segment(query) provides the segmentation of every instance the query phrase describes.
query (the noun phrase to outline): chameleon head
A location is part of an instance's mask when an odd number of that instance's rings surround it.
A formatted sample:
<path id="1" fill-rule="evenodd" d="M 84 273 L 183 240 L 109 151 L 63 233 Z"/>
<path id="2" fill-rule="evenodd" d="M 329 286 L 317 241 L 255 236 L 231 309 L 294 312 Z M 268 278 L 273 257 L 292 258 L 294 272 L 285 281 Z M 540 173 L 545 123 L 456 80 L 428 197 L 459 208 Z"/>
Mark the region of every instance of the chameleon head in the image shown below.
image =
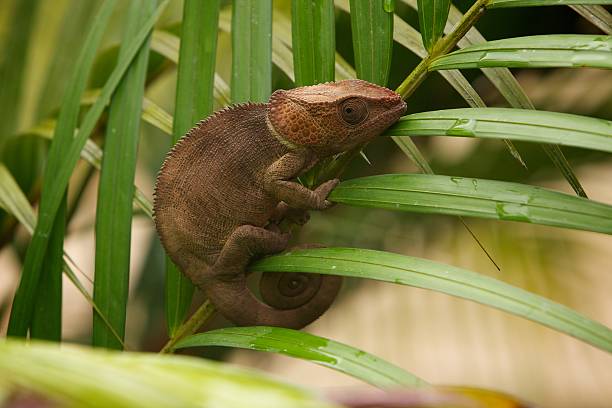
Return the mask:
<path id="1" fill-rule="evenodd" d="M 406 109 L 406 104 L 398 94 L 386 88 L 361 80 L 346 80 L 286 90 L 279 90 L 273 93 L 270 99 L 267 120 L 273 134 L 287 145 L 309 148 L 321 155 L 331 155 L 349 150 L 374 138 L 399 119 Z"/>

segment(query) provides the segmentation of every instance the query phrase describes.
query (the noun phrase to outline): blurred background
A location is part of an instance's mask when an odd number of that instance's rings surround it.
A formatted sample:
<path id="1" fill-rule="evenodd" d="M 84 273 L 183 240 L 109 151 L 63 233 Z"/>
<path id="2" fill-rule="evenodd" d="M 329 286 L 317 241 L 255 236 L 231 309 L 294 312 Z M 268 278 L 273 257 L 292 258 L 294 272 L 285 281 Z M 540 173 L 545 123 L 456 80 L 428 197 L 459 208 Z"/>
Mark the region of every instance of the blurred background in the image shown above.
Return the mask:
<path id="1" fill-rule="evenodd" d="M 612 357 L 602 351 L 541 326 L 471 302 L 428 291 L 375 282 L 348 280 L 333 308 L 306 330 L 376 354 L 435 384 L 473 385 L 505 391 L 543 406 L 572 407 L 606 407 L 612 399 Z M 612 327 L 612 236 L 507 222 L 466 220 L 502 270 L 497 271 L 457 218 L 398 213 L 338 206 L 322 214 L 314 214 L 309 224 L 294 237 L 294 241 L 387 250 L 453 264 L 508 282 L 566 305 L 606 325 Z M 39 193 L 37 178 L 41 171 L 47 142 L 28 133 L 55 114 L 84 35 L 101 0 L 39 1 L 32 20 L 16 13 L 18 0 L 0 1 L 0 41 L 8 37 L 19 17 L 33 25 L 31 37 L 17 43 L 3 44 L 0 66 L 9 58 L 22 57 L 22 91 L 15 106 L 0 106 L 0 132 L 22 135 L 3 142 L 2 158 L 34 203 Z M 538 145 L 515 143 L 527 164 L 528 171 L 509 155 L 502 142 L 441 137 L 415 139 L 436 173 L 529 183 L 571 193 L 570 188 Z M 167 339 L 163 310 L 164 256 L 150 219 L 141 215 L 134 218 L 132 241 L 132 262 L 126 344 L 130 350 L 158 351 Z M 586 69 L 513 70 L 537 109 L 574 113 L 612 120 L 612 75 L 609 71 Z M 525 35 L 557 33 L 600 33 L 569 7 L 489 10 L 476 26 L 488 40 Z M 84 275 L 91 277 L 94 269 L 94 223 L 98 174 L 88 164 L 80 163 L 72 178 L 69 194 L 70 225 L 64 248 Z M 309 363 L 269 354 L 212 349 L 200 350 L 203 356 L 257 367 L 276 374 L 292 382 L 328 391 L 363 385 L 349 377 Z M 0 334 L 5 334 L 10 304 L 18 279 L 28 235 L 2 212 L 0 224 Z M 609 155 L 580 149 L 563 148 L 591 199 L 612 203 L 612 162 Z M 379 139 L 365 149 L 371 165 L 360 159 L 355 160 L 343 178 L 382 173 L 417 171 L 390 139 Z M 170 138 L 154 127 L 143 123 L 136 185 L 150 198 L 157 171 L 170 145 Z M 63 335 L 66 340 L 90 344 L 92 309 L 68 280 L 64 283 Z M 409 112 L 467 106 L 461 97 L 437 74 L 432 74 L 408 101 Z M 146 96 L 169 112 L 173 111 L 176 67 L 153 52 Z M 90 79 L 90 89 L 103 84 L 114 62 L 128 0 L 123 0 L 116 10 Z M 389 87 L 394 89 L 420 60 L 395 42 Z M 336 11 L 336 49 L 352 65 L 353 55 L 349 15 Z M 504 106 L 504 101 L 479 70 L 467 70 L 465 74 L 489 106 Z M 231 43 L 228 32 L 219 31 L 217 73 L 230 83 Z M 182 1 L 172 1 L 157 27 L 177 34 L 181 19 Z M 413 27 L 419 27 L 416 12 L 397 0 L 396 12 Z M 277 68 L 272 81 L 275 88 L 290 88 L 293 83 Z M 275 12 L 290 16 L 290 2 L 274 0 Z M 229 324 L 217 316 L 207 328 Z M 464 12 L 472 1 L 453 1 Z M 12 92 L 6 84 L 0 84 L 0 92 Z M 228 1 L 222 12 L 230 13 Z M 203 300 L 197 294 L 194 306 Z"/>

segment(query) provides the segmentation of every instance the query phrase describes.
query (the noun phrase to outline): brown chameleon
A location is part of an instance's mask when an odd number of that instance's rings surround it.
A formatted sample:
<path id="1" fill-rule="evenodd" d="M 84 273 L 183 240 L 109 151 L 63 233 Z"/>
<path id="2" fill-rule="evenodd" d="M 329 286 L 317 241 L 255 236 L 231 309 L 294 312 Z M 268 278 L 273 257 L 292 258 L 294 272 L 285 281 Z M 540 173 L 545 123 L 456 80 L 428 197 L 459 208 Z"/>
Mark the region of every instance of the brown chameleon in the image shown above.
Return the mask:
<path id="1" fill-rule="evenodd" d="M 326 197 L 338 183 L 337 179 L 329 180 L 312 191 L 293 180 L 310 169 L 323 158 L 353 149 L 380 134 L 405 112 L 406 105 L 399 95 L 388 89 L 360 80 L 347 80 L 273 92 L 268 103 L 236 105 L 217 112 L 199 123 L 178 142 L 168 155 L 158 175 L 154 205 L 155 223 L 163 245 L 172 260 L 195 285 L 204 291 L 210 300 L 225 317 L 239 325 L 264 325 L 301 328 L 318 318 L 332 303 L 340 287 L 341 278 L 335 276 L 297 273 L 269 273 L 262 276 L 260 290 L 263 302 L 257 299 L 247 287 L 247 266 L 254 257 L 280 252 L 287 248 L 289 234 L 281 232 L 276 223 L 284 217 L 303 223 L 307 220 L 307 210 L 322 210 L 331 206 Z"/>

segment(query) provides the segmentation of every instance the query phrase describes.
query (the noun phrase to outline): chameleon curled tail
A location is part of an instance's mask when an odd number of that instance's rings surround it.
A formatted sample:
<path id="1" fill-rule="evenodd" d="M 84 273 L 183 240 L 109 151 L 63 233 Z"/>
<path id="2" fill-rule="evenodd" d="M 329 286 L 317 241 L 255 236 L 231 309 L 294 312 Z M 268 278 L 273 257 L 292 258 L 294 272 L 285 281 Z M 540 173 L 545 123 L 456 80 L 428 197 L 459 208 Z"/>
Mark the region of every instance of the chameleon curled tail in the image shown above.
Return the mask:
<path id="1" fill-rule="evenodd" d="M 336 276 L 300 273 L 263 273 L 260 282 L 260 291 L 264 304 L 254 296 L 246 286 L 246 279 L 244 275 L 228 281 L 220 280 L 209 280 L 203 286 L 205 292 L 213 304 L 221 311 L 224 316 L 239 325 L 256 325 L 275 326 L 299 329 L 309 324 L 323 314 L 330 306 L 334 300 L 341 285 L 342 278 Z"/>
<path id="2" fill-rule="evenodd" d="M 199 288 L 203 290 L 209 299 L 226 318 L 239 325 L 257 325 L 276 326 L 299 329 L 309 324 L 320 316 L 330 307 L 340 288 L 342 279 L 337 276 L 302 273 L 263 273 L 260 280 L 259 289 L 263 302 L 256 298 L 247 286 L 248 264 L 253 256 L 274 253 L 286 248 L 288 235 L 275 231 L 249 225 L 244 225 L 235 229 L 225 243 L 221 252 L 212 264 L 206 264 L 187 254 L 181 258 L 193 260 L 182 267 L 186 274 Z M 294 249 L 320 246 L 311 244 L 301 246 Z"/>

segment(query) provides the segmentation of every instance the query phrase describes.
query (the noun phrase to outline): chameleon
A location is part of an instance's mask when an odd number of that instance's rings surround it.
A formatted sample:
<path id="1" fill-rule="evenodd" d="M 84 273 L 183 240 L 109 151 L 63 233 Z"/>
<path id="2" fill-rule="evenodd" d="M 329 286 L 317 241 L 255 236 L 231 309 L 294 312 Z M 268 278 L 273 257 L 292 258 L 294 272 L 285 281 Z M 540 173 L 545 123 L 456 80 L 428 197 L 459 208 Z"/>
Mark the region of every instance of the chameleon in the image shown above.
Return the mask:
<path id="1" fill-rule="evenodd" d="M 333 204 L 326 197 L 338 183 L 338 179 L 329 180 L 314 189 L 309 189 L 295 180 L 325 158 L 350 150 L 370 141 L 399 119 L 406 109 L 406 104 L 398 94 L 386 88 L 361 80 L 344 80 L 285 90 L 276 90 L 266 103 L 248 103 L 230 106 L 201 121 L 177 142 L 168 154 L 159 171 L 154 192 L 154 220 L 162 244 L 172 261 L 208 298 L 220 313 L 237 325 L 265 325 L 300 329 L 314 321 L 330 307 L 341 285 L 341 277 L 306 273 L 264 273 L 259 284 L 261 301 L 252 293 L 247 284 L 247 266 L 254 258 L 285 251 L 291 233 L 281 231 L 278 224 L 285 217 L 301 225 L 308 221 L 308 210 L 325 210 Z"/>

